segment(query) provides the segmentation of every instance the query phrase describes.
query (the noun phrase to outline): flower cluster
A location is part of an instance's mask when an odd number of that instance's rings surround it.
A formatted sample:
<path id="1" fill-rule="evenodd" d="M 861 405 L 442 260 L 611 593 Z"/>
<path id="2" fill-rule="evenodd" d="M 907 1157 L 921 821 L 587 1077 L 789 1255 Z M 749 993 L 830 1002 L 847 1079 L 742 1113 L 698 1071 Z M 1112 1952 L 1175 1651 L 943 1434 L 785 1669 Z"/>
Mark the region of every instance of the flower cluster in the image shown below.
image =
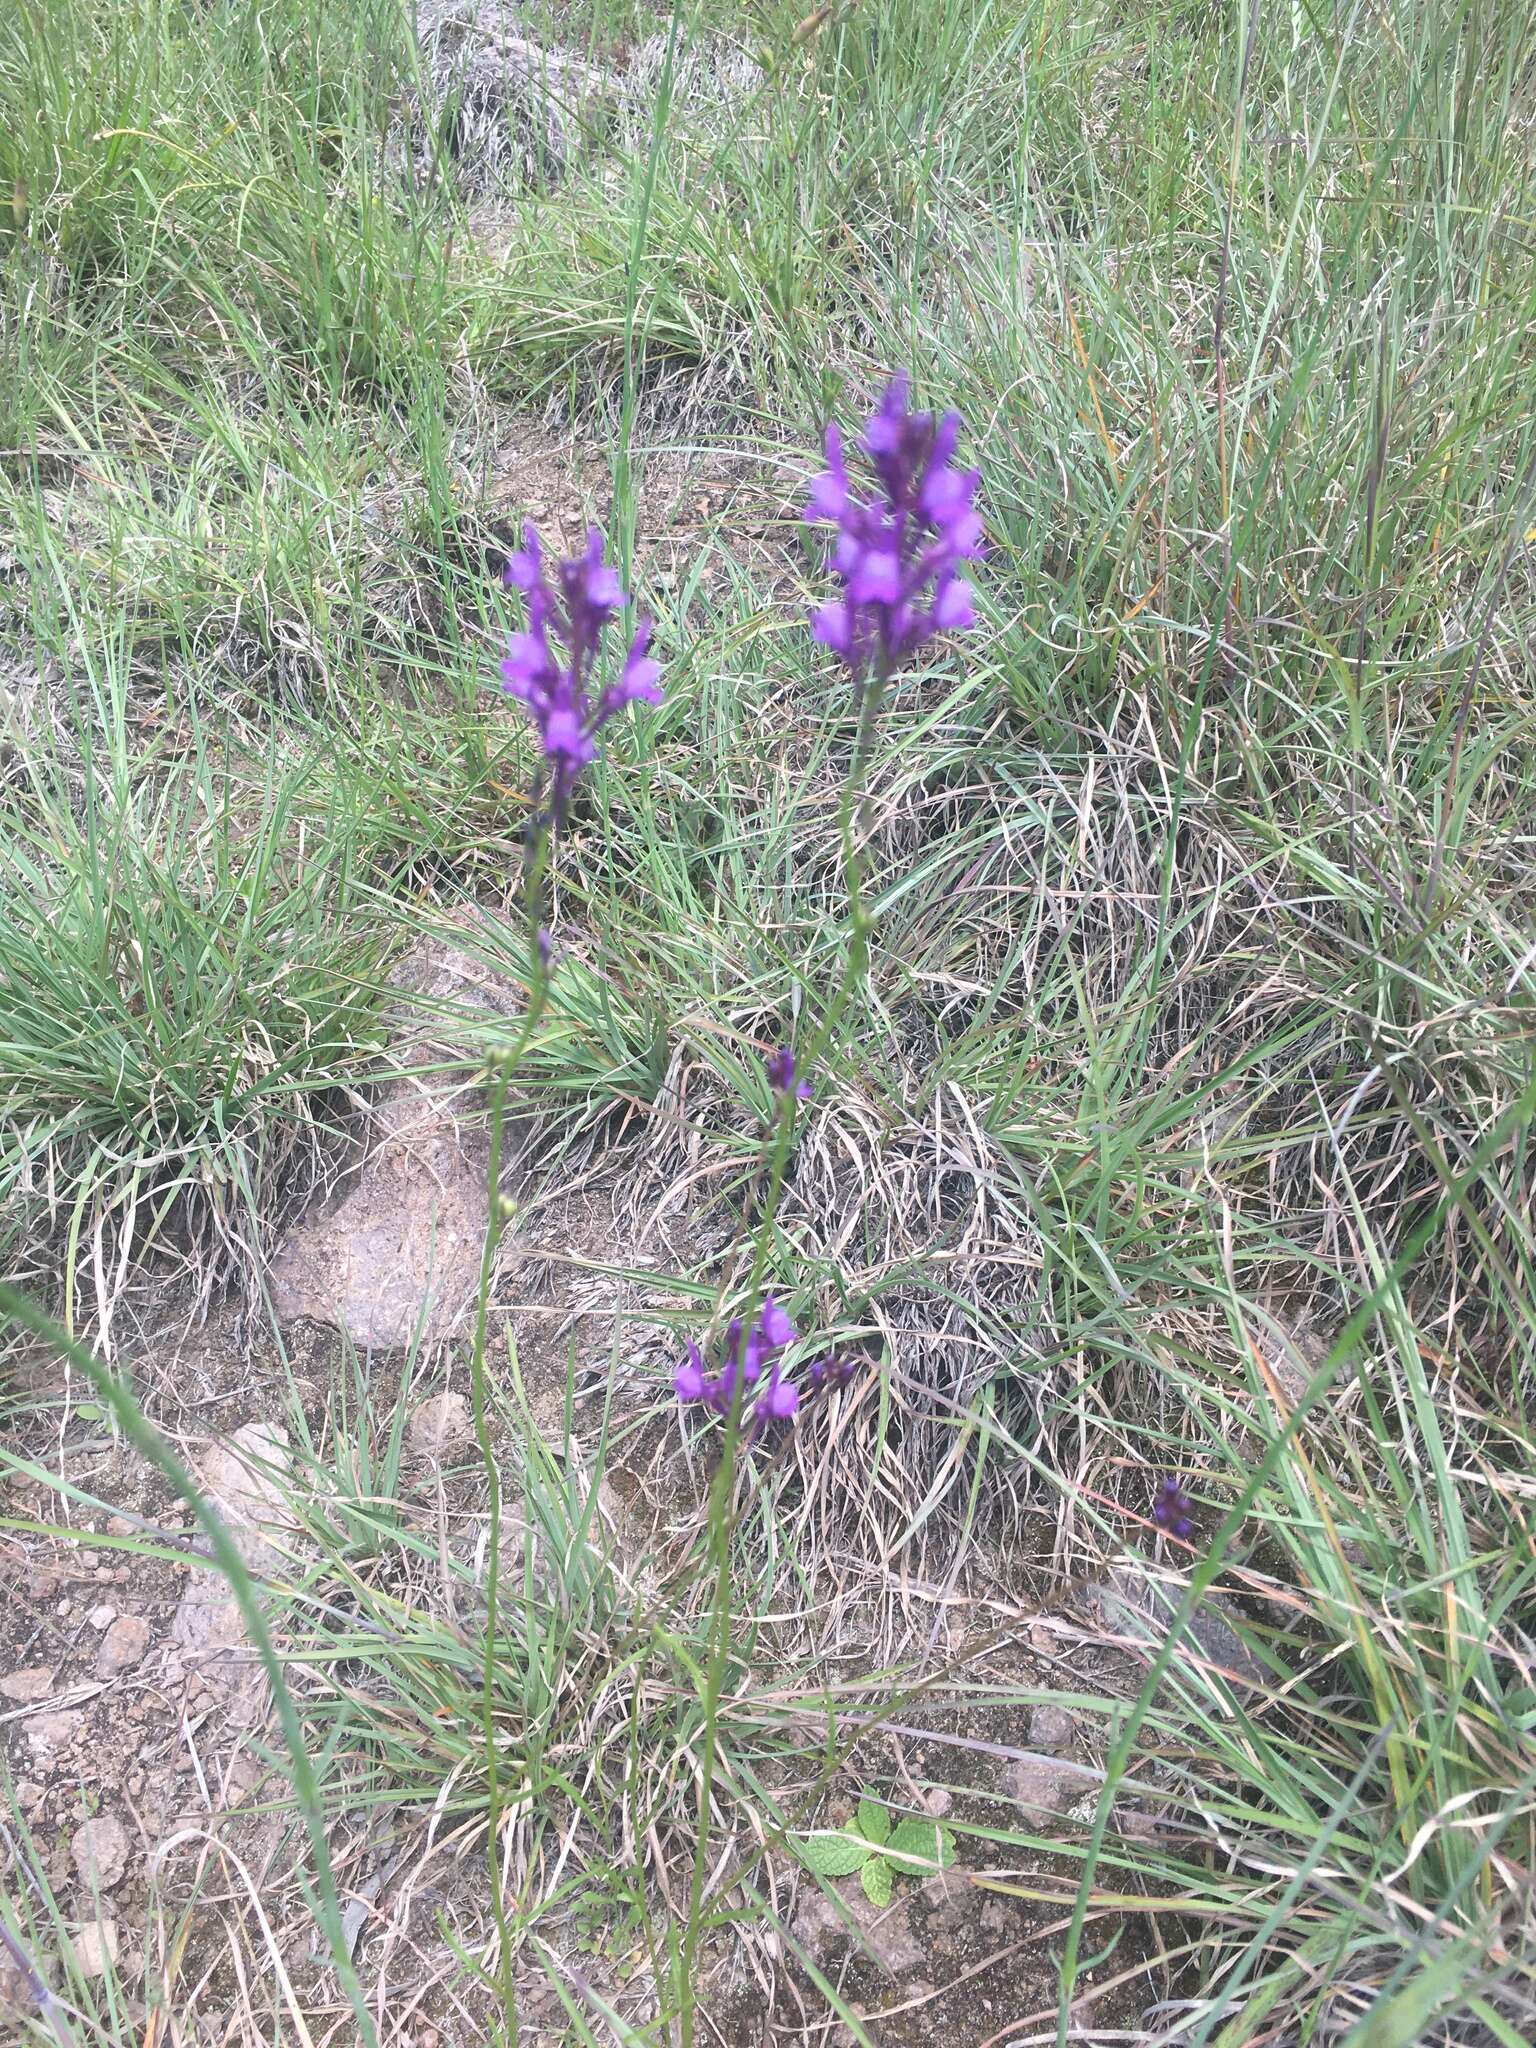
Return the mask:
<path id="1" fill-rule="evenodd" d="M 802 1390 L 791 1381 L 779 1355 L 797 1335 L 787 1315 L 770 1296 L 749 1333 L 737 1317 L 727 1328 L 721 1371 L 711 1378 L 697 1344 L 688 1342 L 685 1360 L 675 1373 L 674 1388 L 681 1403 L 700 1403 L 723 1415 L 729 1413 L 740 1382 L 753 1397 L 749 1414 L 754 1432 L 771 1422 L 793 1420 L 803 1400 Z M 805 1395 L 812 1396 L 848 1384 L 861 1362 L 855 1357 L 829 1354 L 804 1367 Z"/>
<path id="2" fill-rule="evenodd" d="M 833 524 L 837 531 L 833 562 L 843 595 L 820 608 L 812 622 L 816 638 L 840 656 L 860 679 L 871 673 L 882 679 L 933 634 L 974 624 L 973 594 L 959 566 L 981 554 L 981 520 L 973 505 L 980 471 L 956 469 L 952 461 L 961 429 L 960 416 L 908 411 L 908 379 L 893 377 L 860 442 L 879 484 L 874 494 L 861 497 L 850 478 L 839 428 L 830 424 L 826 436 L 827 470 L 813 483 L 805 516 L 809 522 Z"/>
<path id="3" fill-rule="evenodd" d="M 1161 1482 L 1152 1507 L 1152 1518 L 1159 1528 L 1179 1539 L 1187 1541 L 1193 1534 L 1195 1525 L 1192 1517 L 1193 1501 L 1176 1479 L 1169 1477 Z"/>
<path id="4" fill-rule="evenodd" d="M 614 569 L 603 561 L 603 537 L 594 527 L 582 555 L 548 564 L 532 523 L 527 524 L 523 548 L 509 558 L 504 578 L 527 594 L 527 631 L 512 635 L 501 669 L 504 690 L 527 707 L 536 725 L 549 778 L 546 822 L 558 832 L 581 769 L 596 757 L 595 735 L 613 714 L 632 701 L 662 702 L 659 665 L 648 653 L 651 625 L 642 619 L 619 678 L 592 697 L 593 672 L 604 628 L 628 601 Z"/>
<path id="5" fill-rule="evenodd" d="M 686 1359 L 675 1375 L 674 1386 L 680 1402 L 703 1402 L 722 1414 L 729 1413 L 740 1381 L 750 1390 L 757 1387 L 767 1367 L 768 1378 L 753 1406 L 753 1422 L 792 1418 L 798 1406 L 799 1392 L 784 1376 L 777 1354 L 794 1341 L 796 1333 L 787 1315 L 771 1296 L 765 1298 L 756 1325 L 747 1333 L 740 1318 L 733 1319 L 727 1330 L 721 1371 L 710 1379 L 697 1344 L 688 1342 Z"/>

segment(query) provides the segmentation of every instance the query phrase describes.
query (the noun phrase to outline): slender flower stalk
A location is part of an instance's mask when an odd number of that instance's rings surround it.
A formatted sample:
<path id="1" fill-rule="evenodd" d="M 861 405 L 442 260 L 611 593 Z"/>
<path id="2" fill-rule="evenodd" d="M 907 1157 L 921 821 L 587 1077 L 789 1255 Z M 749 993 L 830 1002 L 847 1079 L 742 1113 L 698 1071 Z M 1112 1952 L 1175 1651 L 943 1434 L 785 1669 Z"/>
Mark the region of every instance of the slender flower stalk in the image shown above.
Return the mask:
<path id="1" fill-rule="evenodd" d="M 972 505 L 980 475 L 952 464 L 961 429 L 959 417 L 910 412 L 906 377 L 893 378 L 861 441 L 874 475 L 874 488 L 861 490 L 850 473 L 839 428 L 829 427 L 826 440 L 828 468 L 813 486 L 805 518 L 837 528 L 833 562 L 841 593 L 813 615 L 812 632 L 847 665 L 857 694 L 858 726 L 839 819 L 851 936 L 841 982 L 805 1057 L 805 1074 L 819 1067 L 850 999 L 867 972 L 872 917 L 865 902 L 860 841 L 870 822 L 862 792 L 885 688 L 900 665 L 935 635 L 974 623 L 973 597 L 959 566 L 981 554 L 981 523 Z M 694 2048 L 695 2022 L 693 1979 L 708 1862 L 719 1706 L 731 1649 L 730 1514 L 747 1381 L 744 1370 L 731 1380 L 722 1448 L 709 1505 L 710 1558 L 714 1579 L 711 1643 L 705 1665 L 698 1829 L 680 1963 L 682 2048 Z M 768 1185 L 746 1295 L 748 1319 L 758 1297 L 801 1102 L 810 1090 L 788 1047 L 776 1056 L 768 1074 L 779 1103 L 768 1162 Z M 754 1431 L 774 1420 L 792 1420 L 803 1398 L 774 1363 L 750 1418 Z M 697 1348 L 690 1346 L 675 1387 L 683 1400 L 705 1400 L 717 1389 Z M 828 1357 L 808 1370 L 807 1384 L 816 1390 L 840 1383 L 855 1369 Z"/>
<path id="2" fill-rule="evenodd" d="M 525 527 L 524 548 L 507 562 L 506 581 L 527 595 L 527 630 L 513 635 L 500 671 L 504 690 L 527 707 L 541 743 L 524 848 L 522 890 L 529 949 L 529 1002 L 515 1039 L 495 1060 L 491 1091 L 487 1223 L 483 1241 L 470 1367 L 474 1429 L 487 1481 L 489 1520 L 485 1640 L 480 1703 L 487 1778 L 489 1872 L 500 1955 L 500 2000 L 513 2043 L 519 2037 L 514 1962 L 501 1855 L 501 1796 L 496 1735 L 495 1684 L 501 1545 L 501 1474 L 490 1435 L 486 1358 L 490 1291 L 495 1254 L 508 1215 L 501 1188 L 507 1092 L 547 1007 L 553 960 L 553 939 L 544 921 L 544 886 L 549 859 L 580 773 L 598 757 L 597 735 L 615 712 L 634 700 L 660 703 L 659 665 L 649 654 L 650 623 L 640 622 L 619 677 L 594 695 L 594 678 L 606 626 L 628 602 L 615 571 L 605 563 L 602 535 L 593 528 L 582 555 L 550 565 L 531 523 Z"/>
<path id="3" fill-rule="evenodd" d="M 872 918 L 864 900 L 864 874 L 860 845 L 872 822 L 863 789 L 884 691 L 899 666 L 939 633 L 965 630 L 975 623 L 973 592 L 960 569 L 982 555 L 982 524 L 974 503 L 981 472 L 956 468 L 953 460 L 963 426 L 957 412 L 936 416 L 908 409 L 909 379 L 900 373 L 891 379 L 859 442 L 872 474 L 872 487 L 860 485 L 849 470 L 841 429 L 832 422 L 824 440 L 828 467 L 812 484 L 804 516 L 808 523 L 836 528 L 832 562 L 841 593 L 813 614 L 812 633 L 846 664 L 854 684 L 860 717 L 838 819 L 851 930 L 844 974 L 815 1041 L 818 1055 L 831 1043 L 848 1002 L 867 974 Z"/>

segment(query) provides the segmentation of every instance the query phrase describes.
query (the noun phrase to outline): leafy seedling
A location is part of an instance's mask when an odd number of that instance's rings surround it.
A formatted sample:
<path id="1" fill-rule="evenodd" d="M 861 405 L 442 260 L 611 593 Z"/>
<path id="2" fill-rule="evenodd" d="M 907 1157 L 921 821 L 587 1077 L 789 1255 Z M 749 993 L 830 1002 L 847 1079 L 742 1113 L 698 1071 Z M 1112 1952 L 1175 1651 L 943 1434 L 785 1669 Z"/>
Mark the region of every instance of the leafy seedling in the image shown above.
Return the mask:
<path id="1" fill-rule="evenodd" d="M 823 1877 L 845 1876 L 857 1871 L 867 1898 L 879 1908 L 891 1902 L 895 1874 L 900 1871 L 917 1878 L 948 1867 L 955 1860 L 954 1832 L 939 1823 L 908 1816 L 892 1828 L 889 1809 L 881 1802 L 861 1797 L 854 1823 L 848 1829 L 819 1831 L 790 1840 L 794 1853 L 810 1870 Z"/>

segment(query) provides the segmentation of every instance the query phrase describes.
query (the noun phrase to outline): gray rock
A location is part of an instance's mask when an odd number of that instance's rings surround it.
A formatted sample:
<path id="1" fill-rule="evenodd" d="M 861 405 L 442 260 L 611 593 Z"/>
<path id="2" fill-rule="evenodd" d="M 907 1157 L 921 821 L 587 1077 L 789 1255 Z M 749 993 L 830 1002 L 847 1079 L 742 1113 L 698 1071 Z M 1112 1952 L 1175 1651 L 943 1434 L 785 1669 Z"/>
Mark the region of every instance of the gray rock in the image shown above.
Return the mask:
<path id="1" fill-rule="evenodd" d="M 129 1854 L 128 1838 L 122 1823 L 111 1815 L 101 1815 L 83 1824 L 75 1833 L 71 1847 L 74 1863 L 82 1882 L 93 1891 L 109 1891 L 119 1883 L 126 1872 Z"/>
<path id="2" fill-rule="evenodd" d="M 119 1950 L 119 1939 L 116 1924 L 108 1919 L 82 1926 L 71 1938 L 76 1965 L 81 1975 L 88 1979 L 100 1978 L 116 1963 Z"/>
<path id="3" fill-rule="evenodd" d="M 216 1569 L 200 1569 L 189 1578 L 171 1627 L 172 1677 L 178 1672 L 194 1693 L 205 1690 L 225 1700 L 234 1719 L 253 1726 L 265 1713 L 269 1688 L 248 1640 L 239 1604 L 226 1578 Z M 237 1428 L 227 1443 L 211 1446 L 199 1462 L 199 1480 L 248 1567 L 259 1576 L 277 1575 L 285 1561 L 268 1534 L 288 1521 L 282 1483 L 287 1470 L 287 1437 L 279 1425 L 257 1422 Z"/>
<path id="4" fill-rule="evenodd" d="M 1060 1758 L 1042 1755 L 1028 1758 L 1016 1757 L 1006 1765 L 1003 1783 L 1005 1792 L 1022 1807 L 1024 1820 L 1037 1822 L 1066 1815 L 1077 1817 L 1080 1812 L 1093 1813 L 1103 1779 L 1092 1769 Z"/>
<path id="5" fill-rule="evenodd" d="M 476 1291 L 488 1215 L 487 1186 L 488 1142 L 483 1130 L 466 1125 L 483 1109 L 483 1091 L 465 1085 L 482 1066 L 484 1023 L 519 1013 L 522 993 L 463 954 L 433 941 L 418 948 L 396 972 L 395 984 L 416 999 L 416 1008 L 400 1011 L 398 1033 L 386 1056 L 385 1071 L 431 1066 L 439 1070 L 384 1081 L 371 1108 L 369 1145 L 361 1165 L 293 1228 L 277 1255 L 270 1273 L 275 1307 L 283 1320 L 305 1317 L 342 1328 L 364 1350 L 444 1341 L 460 1330 Z"/>
<path id="6" fill-rule="evenodd" d="M 1031 1712 L 1029 1728 L 1029 1739 L 1031 1748 L 1053 1754 L 1068 1752 L 1073 1744 L 1076 1725 L 1071 1714 L 1053 1703 L 1046 1702 L 1036 1705 Z"/>
<path id="7" fill-rule="evenodd" d="M 1173 1663 L 1183 1687 L 1198 1686 L 1206 1696 L 1219 1700 L 1234 1690 L 1241 1696 L 1269 1684 L 1263 1665 L 1238 1634 L 1234 1623 L 1242 1620 L 1240 1611 L 1226 1595 L 1208 1592 L 1195 1610 L 1174 1653 Z M 1113 1568 L 1106 1579 L 1090 1591 L 1089 1604 L 1104 1627 L 1149 1657 L 1160 1652 L 1184 1594 L 1183 1586 L 1160 1577 L 1147 1565 L 1127 1559 Z"/>
<path id="8" fill-rule="evenodd" d="M 25 1723 L 25 1734 L 37 1762 L 57 1762 L 73 1748 L 83 1730 L 85 1716 L 78 1710 L 64 1710 L 34 1716 Z"/>
<path id="9" fill-rule="evenodd" d="M 96 1677 L 109 1679 L 137 1666 L 148 1650 L 151 1637 L 150 1625 L 144 1618 L 134 1615 L 119 1615 L 108 1627 L 100 1645 L 95 1665 Z"/>
<path id="10" fill-rule="evenodd" d="M 422 1401 L 411 1417 L 407 1432 L 411 1447 L 424 1457 L 441 1462 L 467 1448 L 474 1439 L 471 1403 L 461 1394 L 445 1391 Z"/>
<path id="11" fill-rule="evenodd" d="M 0 1677 L 0 1693 L 16 1704 L 31 1704 L 47 1696 L 54 1686 L 54 1674 L 50 1667 L 27 1667 Z"/>
<path id="12" fill-rule="evenodd" d="M 909 1907 L 912 1892 L 904 1886 L 889 1907 L 875 1907 L 868 1899 L 857 1876 L 837 1882 L 833 1888 L 844 1909 L 843 1913 L 819 1887 L 809 1887 L 803 1892 L 793 1927 L 796 1938 L 820 1965 L 842 1954 L 862 1947 L 896 1977 L 918 1966 L 925 1951 L 911 1923 Z"/>

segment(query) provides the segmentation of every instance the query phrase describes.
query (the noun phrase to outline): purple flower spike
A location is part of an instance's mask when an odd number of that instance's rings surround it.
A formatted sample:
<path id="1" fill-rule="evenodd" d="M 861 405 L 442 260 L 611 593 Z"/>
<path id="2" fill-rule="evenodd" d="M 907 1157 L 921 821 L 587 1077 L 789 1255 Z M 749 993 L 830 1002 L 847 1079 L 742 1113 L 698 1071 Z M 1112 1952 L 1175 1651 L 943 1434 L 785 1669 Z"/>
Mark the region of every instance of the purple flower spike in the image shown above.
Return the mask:
<path id="1" fill-rule="evenodd" d="M 1161 1481 L 1152 1509 L 1152 1517 L 1157 1526 L 1180 1540 L 1188 1540 L 1193 1534 L 1195 1525 L 1192 1516 L 1193 1503 L 1178 1481 L 1170 1477 Z"/>
<path id="2" fill-rule="evenodd" d="M 739 1382 L 754 1389 L 775 1354 L 794 1341 L 796 1332 L 786 1313 L 771 1297 L 766 1297 L 756 1324 L 748 1333 L 739 1318 L 733 1320 L 726 1331 L 720 1372 L 711 1380 L 698 1347 L 690 1341 L 685 1359 L 674 1375 L 674 1390 L 681 1403 L 703 1402 L 722 1415 L 729 1415 Z M 791 1416 L 799 1399 L 798 1392 L 783 1382 L 780 1365 L 772 1362 L 767 1384 L 753 1407 L 754 1421 L 759 1424 L 767 1416 Z"/>
<path id="3" fill-rule="evenodd" d="M 641 621 L 619 679 L 592 699 L 592 677 L 604 629 L 627 601 L 616 571 L 603 560 L 603 536 L 592 528 L 582 555 L 548 564 L 532 523 L 526 525 L 523 548 L 507 559 L 505 581 L 527 594 L 527 631 L 512 634 L 501 668 L 504 689 L 527 708 L 536 725 L 549 777 L 547 821 L 558 832 L 581 769 L 597 757 L 596 735 L 609 718 L 632 701 L 662 702 L 659 665 L 649 654 L 650 622 Z"/>
<path id="4" fill-rule="evenodd" d="M 893 377 L 861 441 L 879 486 L 869 497 L 859 496 L 849 476 L 840 430 L 832 424 L 826 434 L 827 470 L 811 484 L 805 518 L 837 528 L 833 564 L 844 594 L 815 613 L 812 632 L 861 678 L 871 673 L 883 679 L 935 633 L 968 629 L 974 622 L 973 594 L 959 572 L 961 563 L 980 557 L 982 526 L 973 502 L 981 474 L 952 466 L 961 428 L 960 416 L 909 412 L 907 377 Z"/>
<path id="5" fill-rule="evenodd" d="M 791 1048 L 786 1046 L 779 1049 L 768 1062 L 766 1070 L 770 1086 L 774 1091 L 782 1096 L 794 1095 L 798 1100 L 808 1100 L 813 1093 L 810 1078 L 798 1078 L 795 1058 Z"/>

